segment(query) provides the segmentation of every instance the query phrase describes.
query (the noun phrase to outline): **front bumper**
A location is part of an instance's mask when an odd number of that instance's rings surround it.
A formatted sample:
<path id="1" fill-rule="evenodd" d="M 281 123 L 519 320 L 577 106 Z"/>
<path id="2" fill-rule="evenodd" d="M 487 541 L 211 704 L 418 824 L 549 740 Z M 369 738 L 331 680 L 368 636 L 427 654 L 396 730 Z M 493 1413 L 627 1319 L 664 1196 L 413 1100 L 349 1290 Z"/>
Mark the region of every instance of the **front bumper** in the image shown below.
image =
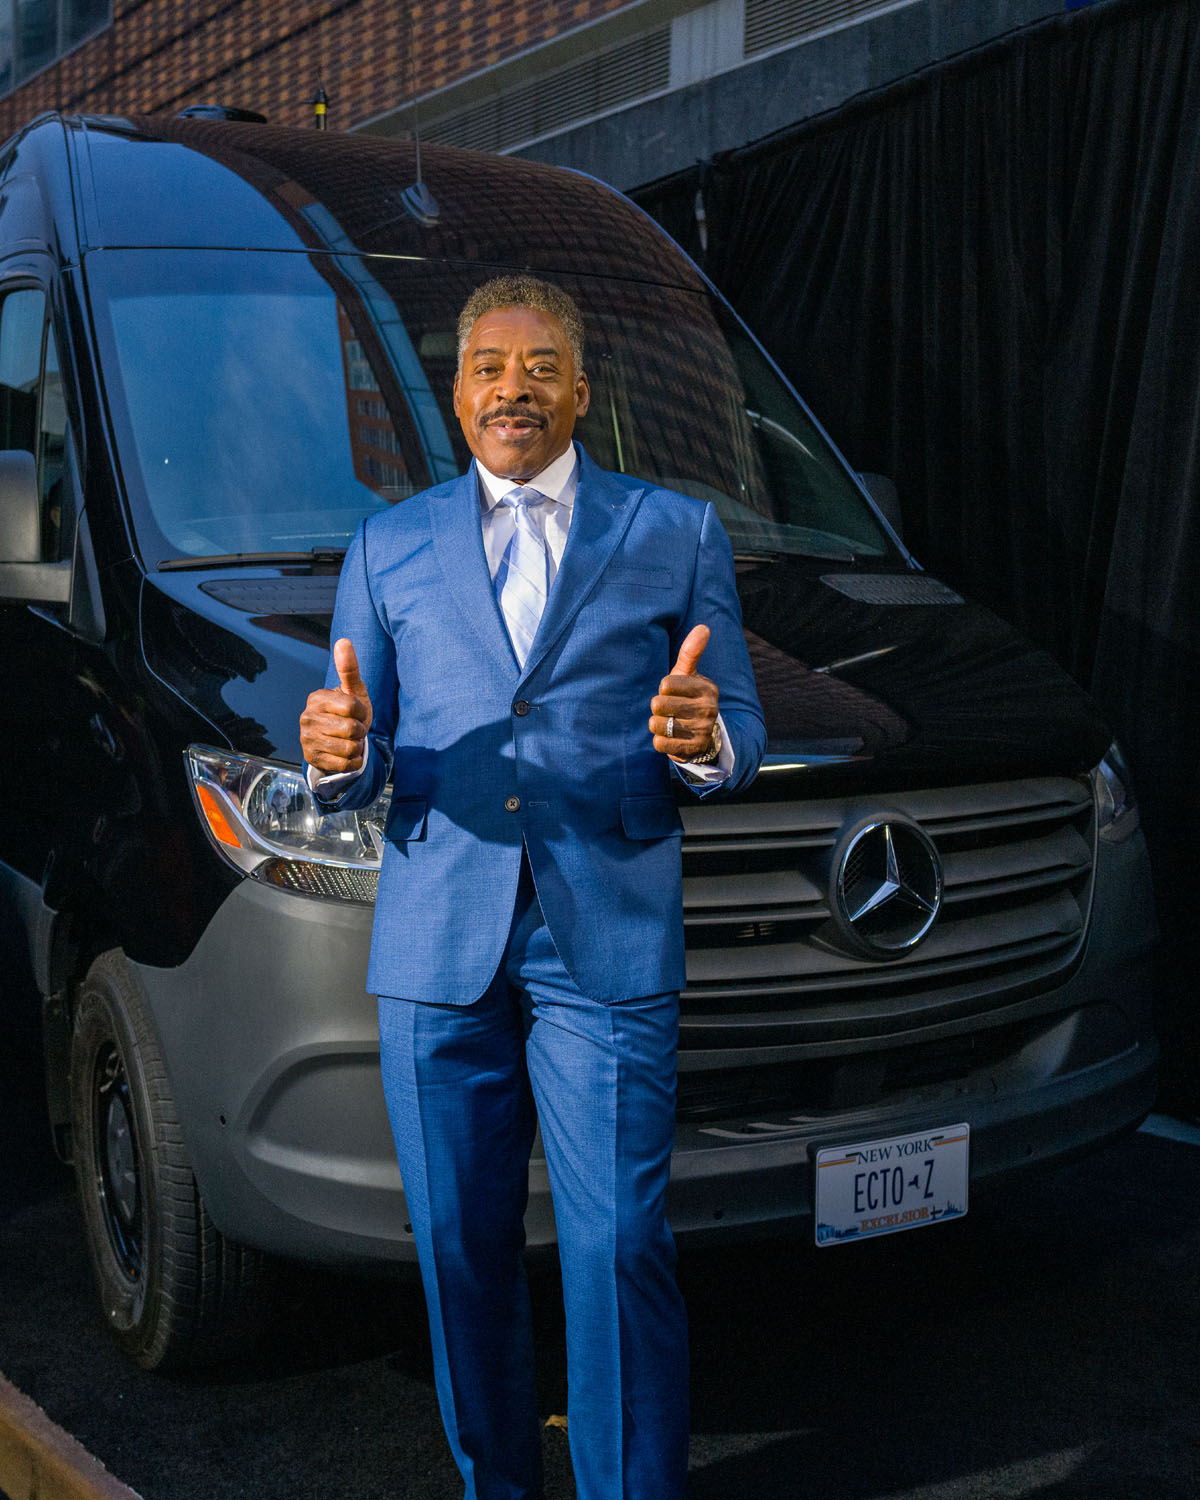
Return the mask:
<path id="1" fill-rule="evenodd" d="M 247 878 L 228 896 L 189 959 L 176 969 L 138 969 L 160 1038 L 197 1181 L 215 1223 L 228 1237 L 290 1258 L 333 1264 L 408 1262 L 416 1258 L 380 1083 L 376 1005 L 364 989 L 372 913 L 369 907 L 286 894 Z M 869 1097 L 837 1088 L 742 1112 L 681 1111 L 668 1202 L 673 1229 L 681 1239 L 796 1228 L 812 1217 L 812 1160 L 820 1147 L 970 1122 L 972 1181 L 1075 1153 L 1136 1125 L 1153 1105 L 1157 1054 L 1151 1021 L 1154 922 L 1144 902 L 1148 876 L 1141 837 L 1101 850 L 1087 947 L 1070 977 L 1055 988 L 964 1017 L 883 1034 L 844 1036 L 832 1017 L 813 1040 L 786 1050 L 800 1078 L 876 1076 Z M 531 1246 L 553 1242 L 554 1224 L 545 1163 L 535 1145 L 526 1228 Z M 728 1062 L 710 1047 L 679 1054 L 685 1086 L 700 1072 L 717 1077 Z M 963 1064 L 923 1069 L 922 1056 L 943 1057 L 958 1046 Z M 765 1067 L 784 1061 L 763 1048 Z"/>

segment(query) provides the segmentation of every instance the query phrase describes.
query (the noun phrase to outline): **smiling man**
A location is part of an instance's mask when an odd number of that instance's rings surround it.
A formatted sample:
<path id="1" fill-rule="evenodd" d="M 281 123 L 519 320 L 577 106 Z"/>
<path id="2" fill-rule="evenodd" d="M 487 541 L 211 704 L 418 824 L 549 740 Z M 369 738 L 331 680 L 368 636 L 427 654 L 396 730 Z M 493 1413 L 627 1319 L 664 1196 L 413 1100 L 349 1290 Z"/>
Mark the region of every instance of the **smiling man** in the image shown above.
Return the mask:
<path id="1" fill-rule="evenodd" d="M 581 364 L 581 331 L 570 332 L 552 313 L 526 305 L 485 310 L 469 329 L 454 383 L 454 409 L 478 463 L 494 475 L 523 482 L 531 479 L 568 450 L 575 421 L 587 413 L 591 392 Z M 521 371 L 528 377 L 515 387 L 511 382 Z"/>
<path id="2" fill-rule="evenodd" d="M 466 475 L 367 519 L 347 553 L 338 592 L 328 686 L 311 694 L 301 720 L 302 743 L 317 798 L 363 808 L 393 779 L 367 984 L 379 998 L 382 1077 L 428 1303 L 439 1404 L 468 1500 L 535 1500 L 541 1493 L 541 1455 L 528 1302 L 521 1256 L 529 1154 L 540 1121 L 559 1242 L 567 1326 L 570 1440 L 579 1500 L 681 1500 L 686 1482 L 688 1426 L 686 1325 L 664 1205 L 673 1136 L 679 989 L 684 981 L 679 815 L 672 786 L 700 795 L 749 783 L 761 759 L 765 735 L 740 621 L 730 546 L 711 505 L 596 468 L 571 438 L 590 400 L 579 311 L 558 288 L 528 277 L 503 277 L 477 289 L 461 312 L 453 406 L 474 459 Z"/>

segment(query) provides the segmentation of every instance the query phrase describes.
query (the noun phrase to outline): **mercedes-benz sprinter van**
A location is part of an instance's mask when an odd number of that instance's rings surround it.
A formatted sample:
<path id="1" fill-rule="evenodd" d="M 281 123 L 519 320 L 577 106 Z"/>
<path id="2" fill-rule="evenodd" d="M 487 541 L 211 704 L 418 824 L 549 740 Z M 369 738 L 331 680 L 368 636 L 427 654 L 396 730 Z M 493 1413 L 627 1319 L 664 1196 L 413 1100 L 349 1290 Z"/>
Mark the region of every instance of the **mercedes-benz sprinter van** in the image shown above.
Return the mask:
<path id="1" fill-rule="evenodd" d="M 49 1105 L 58 1148 L 73 1161 L 106 1324 L 143 1365 L 181 1365 L 207 1354 L 256 1300 L 272 1255 L 343 1265 L 405 1262 L 415 1255 L 379 1081 L 376 1012 L 364 975 L 389 793 L 366 812 L 319 815 L 302 778 L 297 716 L 325 670 L 340 558 L 360 519 L 462 471 L 469 458 L 450 406 L 457 312 L 475 284 L 509 267 L 563 284 L 584 310 L 593 403 L 576 433 L 595 461 L 714 502 L 734 543 L 746 631 L 769 731 L 769 754 L 749 792 L 681 806 L 687 954 L 670 1214 L 682 1239 L 797 1227 L 830 1251 L 893 1229 L 936 1226 L 967 1211 L 971 1183 L 1093 1145 L 1138 1123 L 1154 1099 L 1149 960 L 1155 936 L 1145 849 L 1125 771 L 1097 709 L 1049 658 L 921 567 L 761 347 L 679 249 L 629 201 L 592 179 L 523 161 L 426 146 L 421 177 L 409 144 L 240 121 L 43 115 L 0 150 L 0 655 L 4 702 L 0 884 L 12 987 L 26 955 L 40 995 Z M 535 1149 L 527 1230 L 535 1246 L 554 1238 L 545 1166 Z"/>

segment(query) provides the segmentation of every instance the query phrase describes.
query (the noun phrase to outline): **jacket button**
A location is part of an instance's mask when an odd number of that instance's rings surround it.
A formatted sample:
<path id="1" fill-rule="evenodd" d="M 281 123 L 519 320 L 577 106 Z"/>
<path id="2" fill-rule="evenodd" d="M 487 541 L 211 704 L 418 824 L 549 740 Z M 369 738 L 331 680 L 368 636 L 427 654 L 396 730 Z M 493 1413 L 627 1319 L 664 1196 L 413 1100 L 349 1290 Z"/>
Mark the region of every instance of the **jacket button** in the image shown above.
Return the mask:
<path id="1" fill-rule="evenodd" d="M 525 716 L 530 712 L 531 704 L 525 700 L 518 700 L 513 705 L 513 712 L 519 716 Z"/>
<path id="2" fill-rule="evenodd" d="M 505 808 L 510 812 L 517 812 L 520 808 L 520 799 L 515 796 L 509 796 L 505 801 Z"/>

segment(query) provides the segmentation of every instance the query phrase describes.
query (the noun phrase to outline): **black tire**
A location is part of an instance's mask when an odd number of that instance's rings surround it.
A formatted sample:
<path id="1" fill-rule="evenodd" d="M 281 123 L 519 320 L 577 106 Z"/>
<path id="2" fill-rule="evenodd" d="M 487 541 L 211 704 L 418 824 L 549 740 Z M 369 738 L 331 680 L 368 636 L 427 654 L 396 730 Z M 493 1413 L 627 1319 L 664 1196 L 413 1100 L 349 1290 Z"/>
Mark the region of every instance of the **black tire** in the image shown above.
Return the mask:
<path id="1" fill-rule="evenodd" d="M 71 1062 L 71 1104 L 76 1175 L 88 1247 L 107 1326 L 126 1353 L 145 1368 L 179 1370 L 206 1364 L 234 1352 L 245 1354 L 253 1344 L 263 1297 L 265 1256 L 225 1239 L 211 1223 L 195 1182 L 158 1043 L 140 987 L 124 956 L 115 949 L 95 959 L 82 985 L 75 1010 Z"/>

